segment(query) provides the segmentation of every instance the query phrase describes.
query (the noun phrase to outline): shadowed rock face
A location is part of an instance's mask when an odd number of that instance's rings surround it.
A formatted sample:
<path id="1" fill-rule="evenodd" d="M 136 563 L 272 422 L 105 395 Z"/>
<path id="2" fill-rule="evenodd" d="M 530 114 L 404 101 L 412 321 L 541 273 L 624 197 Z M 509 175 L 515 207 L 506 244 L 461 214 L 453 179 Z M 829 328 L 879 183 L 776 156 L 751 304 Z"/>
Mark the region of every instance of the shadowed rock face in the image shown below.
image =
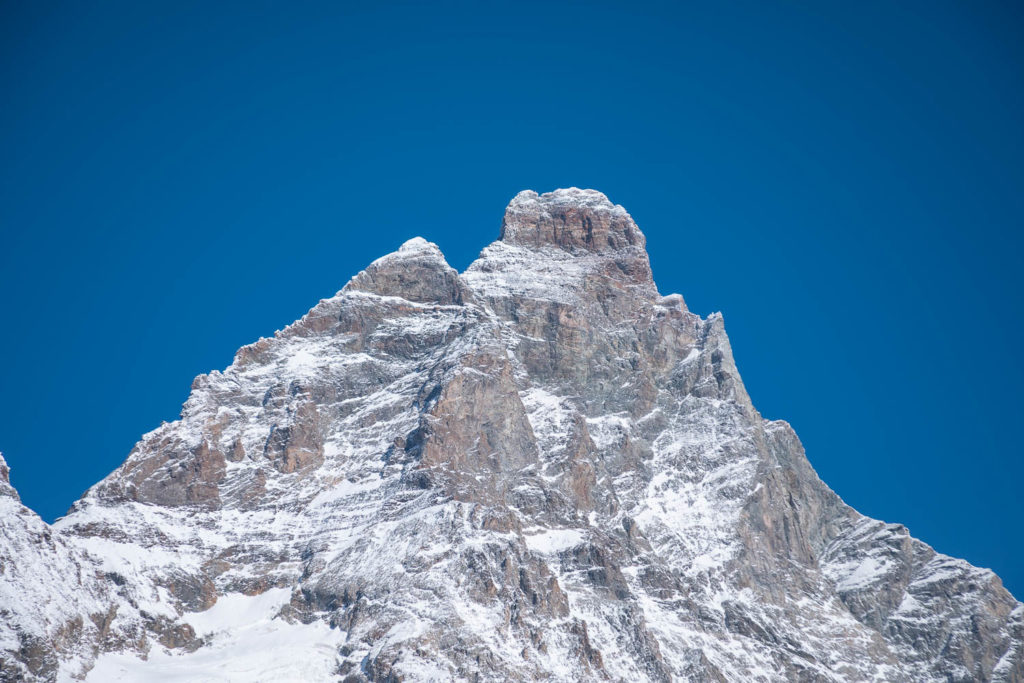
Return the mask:
<path id="1" fill-rule="evenodd" d="M 286 330 L 241 349 L 230 368 L 197 378 L 179 419 L 144 436 L 123 465 L 91 490 L 52 528 L 20 504 L 0 457 L 0 680 L 53 680 L 73 676 L 112 681 L 127 666 L 144 679 L 166 665 L 200 679 L 212 666 L 229 677 L 308 680 L 971 681 L 1024 681 L 1024 609 L 990 572 L 937 553 L 896 526 L 861 517 L 819 481 L 790 425 L 761 418 L 743 387 L 720 315 L 693 315 L 680 295 L 660 296 L 652 278 L 643 235 L 625 210 L 597 191 L 572 189 L 516 195 L 506 211 L 500 235 L 462 275 L 449 266 L 437 246 L 418 238 L 373 263 Z"/>

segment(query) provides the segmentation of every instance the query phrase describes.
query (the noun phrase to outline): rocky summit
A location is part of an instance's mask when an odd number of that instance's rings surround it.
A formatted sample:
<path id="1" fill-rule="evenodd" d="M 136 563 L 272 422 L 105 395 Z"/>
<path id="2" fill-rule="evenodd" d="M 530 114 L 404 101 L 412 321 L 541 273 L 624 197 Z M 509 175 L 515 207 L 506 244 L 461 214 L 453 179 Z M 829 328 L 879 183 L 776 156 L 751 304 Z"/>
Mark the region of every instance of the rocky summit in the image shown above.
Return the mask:
<path id="1" fill-rule="evenodd" d="M 992 572 L 940 554 L 897 525 L 866 518 L 847 506 L 817 477 L 789 424 L 763 418 L 751 404 L 735 364 L 720 314 L 702 318 L 688 310 L 681 295 L 660 296 L 652 278 L 643 235 L 626 210 L 592 190 L 517 194 L 506 210 L 500 235 L 463 274 L 450 267 L 436 245 L 416 237 L 372 264 L 290 326 L 239 350 L 230 368 L 196 378 L 179 420 L 145 434 L 119 468 L 92 488 L 51 526 L 21 504 L 0 461 L 0 681 L 1024 681 L 1024 610 Z"/>

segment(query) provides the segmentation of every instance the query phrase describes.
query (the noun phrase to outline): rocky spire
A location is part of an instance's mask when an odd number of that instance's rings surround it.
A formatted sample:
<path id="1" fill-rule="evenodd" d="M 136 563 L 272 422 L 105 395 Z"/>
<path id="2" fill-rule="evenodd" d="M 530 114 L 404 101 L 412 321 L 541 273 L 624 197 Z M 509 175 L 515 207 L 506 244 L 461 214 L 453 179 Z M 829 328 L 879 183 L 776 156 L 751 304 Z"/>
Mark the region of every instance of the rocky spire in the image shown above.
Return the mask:
<path id="1" fill-rule="evenodd" d="M 10 469 L 5 460 L 2 453 L 0 453 L 0 496 L 10 496 L 19 499 L 19 497 L 16 491 L 10 483 L 9 478 Z"/>
<path id="2" fill-rule="evenodd" d="M 405 242 L 398 250 L 375 261 L 352 279 L 345 289 L 363 291 L 384 296 L 395 296 L 419 303 L 434 303 L 443 305 L 462 304 L 466 294 L 457 273 L 446 261 L 438 246 L 420 237 L 416 237 Z"/>
<path id="3" fill-rule="evenodd" d="M 623 206 L 612 204 L 604 194 L 597 191 L 572 187 L 542 194 L 527 190 L 519 193 L 510 203 L 505 212 L 500 239 L 508 243 L 526 247 L 556 246 L 568 251 L 584 250 L 598 252 L 634 246 L 644 249 L 645 238 Z"/>
<path id="4" fill-rule="evenodd" d="M 658 297 L 651 272 L 644 235 L 624 208 L 609 201 L 602 192 L 569 187 L 542 194 L 529 190 L 518 193 L 506 207 L 499 240 L 486 247 L 463 275 L 463 279 L 475 293 L 488 298 L 524 297 L 530 299 L 549 301 L 586 300 L 602 301 L 630 290 L 630 296 L 652 301 Z"/>

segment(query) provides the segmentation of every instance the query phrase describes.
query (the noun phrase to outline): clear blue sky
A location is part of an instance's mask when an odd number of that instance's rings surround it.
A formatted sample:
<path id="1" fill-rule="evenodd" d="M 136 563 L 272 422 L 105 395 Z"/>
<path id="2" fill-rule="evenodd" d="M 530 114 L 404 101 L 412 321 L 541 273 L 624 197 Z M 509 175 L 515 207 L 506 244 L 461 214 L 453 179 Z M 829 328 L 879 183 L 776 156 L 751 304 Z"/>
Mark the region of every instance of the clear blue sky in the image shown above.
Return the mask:
<path id="1" fill-rule="evenodd" d="M 417 234 L 436 242 L 459 269 L 497 236 L 503 206 L 521 188 L 596 187 L 629 209 L 647 235 L 657 282 L 664 293 L 680 291 L 698 314 L 723 311 L 743 377 L 761 413 L 793 423 L 823 479 L 862 513 L 900 523 L 941 551 L 993 568 L 1024 598 L 1024 504 L 1021 233 L 1024 223 L 1024 10 L 1019 3 L 914 2 L 457 4 L 305 3 L 5 2 L 0 8 L 0 321 L 0 444 L 25 502 L 50 521 L 121 462 L 141 434 L 176 416 L 194 375 L 229 365 L 236 348 L 286 325 L 372 260 Z"/>

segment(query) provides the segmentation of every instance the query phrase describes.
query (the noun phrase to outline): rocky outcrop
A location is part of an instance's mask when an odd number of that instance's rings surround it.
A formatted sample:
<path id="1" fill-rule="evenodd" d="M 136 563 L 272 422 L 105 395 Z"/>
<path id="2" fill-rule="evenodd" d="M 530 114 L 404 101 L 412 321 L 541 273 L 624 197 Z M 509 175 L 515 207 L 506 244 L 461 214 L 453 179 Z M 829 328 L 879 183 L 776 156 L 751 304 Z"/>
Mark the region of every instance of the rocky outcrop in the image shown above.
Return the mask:
<path id="1" fill-rule="evenodd" d="M 377 260 L 353 278 L 345 289 L 352 291 L 361 291 L 382 296 L 392 296 L 418 303 L 434 303 L 447 305 L 464 303 L 467 292 L 457 272 L 448 265 L 438 247 L 421 238 L 413 238 L 402 245 L 397 252 Z"/>
<path id="2" fill-rule="evenodd" d="M 0 496 L 12 497 L 18 500 L 21 500 L 14 488 L 10 483 L 9 475 L 10 469 L 1 452 L 0 455 Z"/>
<path id="3" fill-rule="evenodd" d="M 819 481 L 790 425 L 761 418 L 743 387 L 721 315 L 695 316 L 680 295 L 661 296 L 654 285 L 643 235 L 627 212 L 596 191 L 572 189 L 516 195 L 506 211 L 500 235 L 463 274 L 449 267 L 437 246 L 418 238 L 371 264 L 342 289 L 276 335 L 242 348 L 229 368 L 196 378 L 180 419 L 145 435 L 122 466 L 94 487 L 52 528 L 19 504 L 0 458 L 0 680 L 138 680 L 167 665 L 193 679 L 209 674 L 210 661 L 226 678 L 369 681 L 427 680 L 852 681 L 1024 681 L 1024 609 L 990 572 L 937 553 L 899 527 L 864 518 Z"/>
<path id="4" fill-rule="evenodd" d="M 571 253 L 580 251 L 605 252 L 633 247 L 644 249 L 645 238 L 623 207 L 612 204 L 601 192 L 572 188 L 542 195 L 530 190 L 519 193 L 510 203 L 505 212 L 500 238 L 505 243 L 527 247 L 555 246 Z"/>

